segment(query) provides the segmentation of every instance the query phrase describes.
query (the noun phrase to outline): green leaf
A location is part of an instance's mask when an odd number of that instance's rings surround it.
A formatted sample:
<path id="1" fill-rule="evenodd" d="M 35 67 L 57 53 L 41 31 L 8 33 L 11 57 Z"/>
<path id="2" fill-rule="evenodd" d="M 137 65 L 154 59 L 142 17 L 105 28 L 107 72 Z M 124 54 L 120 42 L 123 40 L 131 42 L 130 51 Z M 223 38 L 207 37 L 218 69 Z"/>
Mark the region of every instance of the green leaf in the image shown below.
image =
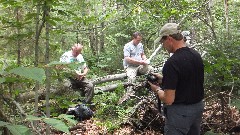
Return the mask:
<path id="1" fill-rule="evenodd" d="M 31 130 L 25 126 L 21 125 L 6 125 L 6 126 L 13 135 L 32 135 Z"/>
<path id="2" fill-rule="evenodd" d="M 62 131 L 66 133 L 70 133 L 68 128 L 69 127 L 64 124 L 66 123 L 64 123 L 60 120 L 55 119 L 51 118 L 47 118 L 43 120 L 44 122 L 52 126 L 58 130 Z"/>
<path id="3" fill-rule="evenodd" d="M 54 62 L 49 62 L 51 63 L 47 64 L 47 67 L 52 67 L 58 65 L 65 65 L 71 69 L 72 70 L 79 68 L 78 67 L 83 65 L 84 64 L 86 63 L 84 62 L 73 62 L 69 63 L 56 61 L 52 61 Z"/>
<path id="4" fill-rule="evenodd" d="M 231 105 L 236 106 L 240 111 L 240 100 L 238 99 L 233 99 Z"/>
<path id="5" fill-rule="evenodd" d="M 0 127 L 5 126 L 11 123 L 0 121 Z"/>
<path id="6" fill-rule="evenodd" d="M 39 120 L 43 119 L 32 115 L 27 115 L 26 118 L 26 120 L 30 121 Z"/>
<path id="7" fill-rule="evenodd" d="M 171 9 L 171 14 L 174 14 L 178 12 L 176 11 L 178 10 L 174 9 L 172 11 Z"/>
<path id="8" fill-rule="evenodd" d="M 75 125 L 77 124 L 77 121 L 71 118 L 75 117 L 72 115 L 62 114 L 58 116 L 58 118 L 62 118 L 68 121 L 70 124 Z"/>
<path id="9" fill-rule="evenodd" d="M 67 65 L 71 70 L 75 70 L 79 68 L 78 67 L 82 66 L 85 62 L 72 62 Z"/>
<path id="10" fill-rule="evenodd" d="M 18 82 L 28 82 L 30 81 L 23 78 L 21 78 L 17 77 L 19 78 L 15 77 L 5 77 L 5 83 L 9 83 Z"/>
<path id="11" fill-rule="evenodd" d="M 57 10 L 58 14 L 66 16 L 68 15 L 67 12 L 66 12 L 62 10 L 58 10 L 58 12 Z"/>
<path id="12" fill-rule="evenodd" d="M 7 75 L 9 73 L 3 70 L 1 72 L 0 70 L 0 75 Z"/>
<path id="13" fill-rule="evenodd" d="M 48 64 L 46 65 L 49 67 L 55 66 L 58 65 L 64 65 L 69 64 L 65 62 L 53 61 Z"/>
<path id="14" fill-rule="evenodd" d="M 25 77 L 29 79 L 32 79 L 36 81 L 39 81 L 40 83 L 43 82 L 46 77 L 45 75 L 45 71 L 41 68 L 34 67 L 30 68 L 31 67 L 20 67 L 12 69 L 8 72 L 10 73 L 13 73 L 17 75 L 19 75 L 23 77 Z"/>
<path id="15" fill-rule="evenodd" d="M 7 80 L 4 78 L 0 78 L 0 84 L 5 82 Z"/>
<path id="16" fill-rule="evenodd" d="M 30 20 L 37 16 L 37 13 L 30 13 L 26 14 L 25 20 Z"/>
<path id="17" fill-rule="evenodd" d="M 215 133 L 212 131 L 208 131 L 203 135 L 220 135 L 216 133 Z"/>
<path id="18" fill-rule="evenodd" d="M 58 17 L 51 17 L 52 22 L 53 21 L 58 21 L 56 22 L 62 21 L 64 20 Z"/>
<path id="19" fill-rule="evenodd" d="M 54 20 L 51 18 L 47 18 L 47 22 L 53 26 L 56 26 L 57 25 L 55 21 L 56 20 Z"/>

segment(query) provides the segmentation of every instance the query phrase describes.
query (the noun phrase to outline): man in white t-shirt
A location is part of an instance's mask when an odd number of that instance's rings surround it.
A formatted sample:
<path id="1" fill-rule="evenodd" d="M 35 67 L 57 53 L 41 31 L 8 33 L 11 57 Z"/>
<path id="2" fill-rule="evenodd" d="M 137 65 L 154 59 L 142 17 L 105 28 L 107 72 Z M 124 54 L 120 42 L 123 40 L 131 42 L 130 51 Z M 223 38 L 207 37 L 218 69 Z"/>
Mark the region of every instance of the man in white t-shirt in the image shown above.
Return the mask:
<path id="1" fill-rule="evenodd" d="M 71 76 L 67 77 L 70 79 L 71 84 L 71 88 L 77 90 L 81 90 L 81 88 L 84 88 L 84 91 L 82 92 L 81 93 L 85 95 L 85 99 L 84 99 L 86 103 L 90 103 L 94 95 L 94 87 L 92 83 L 93 82 L 88 81 L 86 77 L 85 77 L 87 74 L 89 69 L 88 68 L 81 53 L 83 48 L 84 47 L 80 44 L 75 44 L 70 51 L 65 52 L 61 57 L 60 60 L 60 62 L 64 62 L 68 63 L 77 62 L 79 63 L 79 66 L 76 70 L 75 68 L 76 72 L 75 76 Z"/>

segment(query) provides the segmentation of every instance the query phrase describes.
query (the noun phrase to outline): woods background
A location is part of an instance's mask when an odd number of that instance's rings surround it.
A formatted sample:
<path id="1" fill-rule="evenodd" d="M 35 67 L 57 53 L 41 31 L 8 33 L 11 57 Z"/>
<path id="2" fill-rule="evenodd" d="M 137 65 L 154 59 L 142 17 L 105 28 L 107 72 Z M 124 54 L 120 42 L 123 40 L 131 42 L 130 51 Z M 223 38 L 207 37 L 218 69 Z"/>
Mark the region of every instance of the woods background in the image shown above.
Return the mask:
<path id="1" fill-rule="evenodd" d="M 59 81 L 64 78 L 64 73 L 55 69 L 55 65 L 54 61 L 58 61 L 60 56 L 66 51 L 75 43 L 81 43 L 84 47 L 83 55 L 90 69 L 88 76 L 92 80 L 109 75 L 120 74 L 124 72 L 122 67 L 123 51 L 124 44 L 131 40 L 131 34 L 136 31 L 142 32 L 145 52 L 148 58 L 154 51 L 159 46 L 153 43 L 158 36 L 159 28 L 168 22 L 172 22 L 181 23 L 181 30 L 187 30 L 191 32 L 191 46 L 200 52 L 203 56 L 205 67 L 205 100 L 211 100 L 208 108 L 216 109 L 219 104 L 221 106 L 219 111 L 208 116 L 213 118 L 213 114 L 222 118 L 220 121 L 214 121 L 211 126 L 206 130 L 218 133 L 223 133 L 240 124 L 238 113 L 240 106 L 240 102 L 239 98 L 240 92 L 240 57 L 239 53 L 240 45 L 240 0 L 130 0 L 87 0 L 83 1 L 77 0 L 0 0 L 0 66 L 1 70 L 0 75 L 0 132 L 16 134 L 27 134 L 31 132 L 40 133 L 40 129 L 36 128 L 40 121 L 52 126 L 58 130 L 69 133 L 69 128 L 76 123 L 67 116 L 63 115 L 65 109 L 69 107 L 73 98 L 77 98 L 76 94 L 66 96 L 68 91 L 61 93 L 53 94 L 54 90 L 58 89 Z M 119 110 L 111 114 L 116 114 L 116 120 L 106 118 L 102 125 L 107 127 L 109 132 L 119 128 L 120 122 L 129 112 L 128 107 L 132 107 L 134 104 L 129 102 L 120 107 L 111 106 L 113 110 Z M 123 85 L 118 85 L 115 92 L 99 94 L 99 90 L 96 90 L 95 103 L 105 103 L 106 108 L 115 103 L 124 91 Z M 161 67 L 165 61 L 169 56 L 166 51 L 161 50 L 151 63 L 154 67 Z M 102 104 L 97 106 L 96 118 L 101 118 L 105 115 L 111 117 Z M 235 120 L 228 129 L 218 128 L 230 119 Z M 46 126 L 45 134 L 51 134 L 50 126 Z M 229 113 L 226 108 L 230 108 L 232 117 L 228 118 L 224 117 Z M 24 94 L 33 96 L 24 97 Z M 69 121 L 66 124 L 62 119 Z"/>

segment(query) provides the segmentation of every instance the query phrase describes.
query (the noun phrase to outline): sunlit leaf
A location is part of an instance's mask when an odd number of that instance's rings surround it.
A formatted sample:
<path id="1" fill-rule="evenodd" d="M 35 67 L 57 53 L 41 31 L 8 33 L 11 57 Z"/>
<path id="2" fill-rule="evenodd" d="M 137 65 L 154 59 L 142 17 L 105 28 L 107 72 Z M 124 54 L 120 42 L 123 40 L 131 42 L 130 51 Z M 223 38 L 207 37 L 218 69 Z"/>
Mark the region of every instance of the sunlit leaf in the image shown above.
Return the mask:
<path id="1" fill-rule="evenodd" d="M 236 106 L 240 111 L 240 100 L 238 99 L 232 99 L 232 101 L 231 105 L 232 105 Z"/>
<path id="2" fill-rule="evenodd" d="M 36 120 L 40 120 L 43 119 L 32 115 L 27 115 L 26 118 L 26 120 L 32 121 Z"/>
<path id="3" fill-rule="evenodd" d="M 5 82 L 7 80 L 4 78 L 0 78 L 0 84 Z"/>
<path id="4" fill-rule="evenodd" d="M 77 121 L 73 119 L 74 117 L 75 116 L 71 115 L 62 114 L 58 116 L 58 118 L 62 118 L 68 121 L 70 124 L 75 125 L 77 124 Z"/>
<path id="5" fill-rule="evenodd" d="M 21 125 L 6 125 L 6 126 L 13 135 L 32 135 L 31 130 L 25 126 Z"/>
<path id="6" fill-rule="evenodd" d="M 36 81 L 43 82 L 46 77 L 45 75 L 45 71 L 41 68 L 33 67 L 20 67 L 12 69 L 8 72 L 11 73 L 22 76 L 22 77 L 26 77 L 26 78 L 35 80 Z"/>
<path id="7" fill-rule="evenodd" d="M 0 127 L 5 126 L 9 124 L 11 124 L 6 122 L 0 121 L 0 122 Z"/>
<path id="8" fill-rule="evenodd" d="M 47 63 L 47 67 L 49 67 L 59 65 L 64 65 L 69 64 L 65 62 L 53 61 L 51 62 L 48 64 Z"/>
<path id="9" fill-rule="evenodd" d="M 43 120 L 44 122 L 52 126 L 58 130 L 62 131 L 66 133 L 70 133 L 69 130 L 68 126 L 64 125 L 66 124 L 60 120 L 55 119 L 51 118 L 47 118 Z"/>

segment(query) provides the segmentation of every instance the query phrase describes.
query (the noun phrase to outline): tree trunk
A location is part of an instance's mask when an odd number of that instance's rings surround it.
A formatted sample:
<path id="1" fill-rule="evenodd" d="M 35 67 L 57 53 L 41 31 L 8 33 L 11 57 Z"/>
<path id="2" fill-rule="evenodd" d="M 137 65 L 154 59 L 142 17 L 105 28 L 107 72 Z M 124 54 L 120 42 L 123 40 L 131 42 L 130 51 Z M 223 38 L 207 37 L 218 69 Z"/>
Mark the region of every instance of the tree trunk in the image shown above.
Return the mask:
<path id="1" fill-rule="evenodd" d="M 105 38 L 104 31 L 105 24 L 103 21 L 101 24 L 101 29 L 100 42 L 100 52 L 104 52 L 105 51 L 104 46 L 104 41 L 105 43 L 104 38 Z M 105 14 L 106 14 L 106 0 L 103 0 L 102 3 L 102 11 L 103 9 L 102 13 Z"/>
<path id="2" fill-rule="evenodd" d="M 213 1 L 212 0 L 212 4 L 208 6 L 207 11 L 207 13 L 208 17 L 206 17 L 210 19 L 208 21 L 210 25 L 210 29 L 211 33 L 210 31 L 211 34 L 212 32 L 214 39 L 217 39 L 217 36 L 215 32 L 214 18 L 214 15 L 213 17 L 211 9 L 213 5 Z"/>
<path id="3" fill-rule="evenodd" d="M 89 38 L 91 50 L 93 55 L 97 55 L 96 54 L 94 43 L 94 38 L 93 33 L 94 35 L 93 28 L 91 25 L 87 28 L 89 28 Z"/>
<path id="4" fill-rule="evenodd" d="M 224 0 L 225 13 L 226 27 L 227 34 L 227 38 L 230 39 L 229 34 L 229 23 L 228 10 L 228 0 Z"/>
<path id="5" fill-rule="evenodd" d="M 17 52 L 17 64 L 20 65 L 21 63 L 21 48 L 19 35 L 20 33 L 20 29 L 21 28 L 17 27 L 17 47 L 18 47 Z M 20 17 L 19 13 L 19 9 L 17 6 L 16 11 L 16 18 L 17 26 L 19 25 L 19 21 Z"/>
<path id="6" fill-rule="evenodd" d="M 97 55 L 96 44 L 95 45 L 95 41 L 94 37 L 95 39 L 94 34 L 95 34 L 94 31 L 94 25 L 90 24 L 89 23 L 88 28 L 89 32 L 88 30 L 88 36 L 89 38 L 91 51 L 93 55 Z M 87 6 L 86 11 L 86 16 L 91 16 L 91 7 L 89 6 Z M 89 2 L 89 0 L 86 0 L 86 2 Z"/>
<path id="7" fill-rule="evenodd" d="M 40 18 L 39 20 L 40 12 L 40 2 L 37 2 L 37 10 L 36 19 L 35 34 L 35 57 L 34 66 L 37 67 L 38 67 L 38 58 L 39 60 L 38 55 L 39 41 L 40 33 L 39 24 Z M 38 94 L 39 86 L 39 82 L 36 82 L 36 85 L 34 89 L 35 93 L 35 100 L 34 111 L 36 115 L 38 112 Z"/>
<path id="8" fill-rule="evenodd" d="M 46 114 L 49 119 L 50 117 L 50 108 L 49 104 L 50 88 L 50 83 L 51 85 L 50 80 L 51 82 L 50 75 L 51 77 L 50 73 L 50 69 L 48 67 L 45 69 L 46 77 Z M 46 65 L 49 64 L 49 49 L 50 51 L 49 44 L 49 33 L 50 29 L 49 26 L 50 28 L 49 24 L 50 25 L 46 20 L 46 46 L 45 59 L 45 63 Z M 46 18 L 47 18 L 51 17 L 49 16 L 50 6 L 49 8 L 46 1 L 45 4 L 45 9 L 44 9 L 46 14 Z M 48 125 L 46 129 L 46 133 L 47 135 L 50 134 L 50 126 Z"/>

